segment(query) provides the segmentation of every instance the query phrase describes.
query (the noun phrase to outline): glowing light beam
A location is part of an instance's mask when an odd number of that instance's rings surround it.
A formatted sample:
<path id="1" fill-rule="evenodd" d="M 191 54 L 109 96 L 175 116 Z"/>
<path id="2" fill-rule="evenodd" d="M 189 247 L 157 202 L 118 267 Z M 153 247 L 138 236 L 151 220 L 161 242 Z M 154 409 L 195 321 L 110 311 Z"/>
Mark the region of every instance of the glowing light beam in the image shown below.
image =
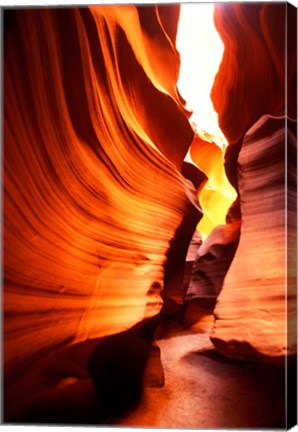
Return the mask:
<path id="1" fill-rule="evenodd" d="M 224 46 L 215 27 L 213 18 L 214 10 L 214 4 L 180 4 L 180 14 L 176 44 L 181 60 L 180 73 L 178 83 L 178 88 L 181 94 L 186 101 L 186 108 L 192 112 L 190 121 L 196 133 L 196 137 L 190 148 L 185 160 L 194 164 L 209 177 L 202 189 L 198 191 L 199 200 L 204 214 L 197 228 L 204 240 L 216 226 L 225 223 L 225 217 L 230 206 L 236 198 L 237 194 L 227 179 L 224 168 L 224 157 L 225 149 L 228 144 L 226 139 L 218 124 L 218 116 L 213 106 L 210 96 L 215 77 L 219 68 L 224 50 Z M 206 150 L 208 154 L 206 159 Z"/>
<path id="2" fill-rule="evenodd" d="M 214 8 L 214 4 L 181 4 L 179 23 L 176 45 L 181 57 L 180 73 L 178 83 L 179 90 L 184 98 L 187 102 L 187 108 L 193 111 L 190 121 L 195 124 L 199 135 L 207 141 L 213 141 L 221 147 L 227 146 L 227 141 L 218 124 L 218 116 L 214 109 L 210 96 L 215 76 L 219 68 L 224 49 L 224 46 L 215 27 L 213 18 Z"/>

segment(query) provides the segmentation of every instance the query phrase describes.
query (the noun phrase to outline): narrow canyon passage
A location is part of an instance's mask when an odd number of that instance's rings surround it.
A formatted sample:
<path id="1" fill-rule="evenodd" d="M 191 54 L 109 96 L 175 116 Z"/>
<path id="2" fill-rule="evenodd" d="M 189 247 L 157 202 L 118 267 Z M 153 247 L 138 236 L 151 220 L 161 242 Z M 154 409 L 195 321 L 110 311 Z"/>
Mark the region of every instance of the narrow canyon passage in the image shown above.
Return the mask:
<path id="1" fill-rule="evenodd" d="M 4 12 L 4 108 L 3 137 L 4 175 L 3 332 L 4 422 L 12 424 L 110 425 L 176 428 L 282 428 L 294 424 L 295 388 L 286 386 L 286 376 L 295 383 L 296 365 L 296 271 L 297 63 L 297 13 L 291 4 L 221 3 L 214 5 L 116 5 L 56 8 L 7 8 Z M 181 24 L 192 33 L 181 37 Z M 190 64 L 184 61 L 189 46 Z M 211 32 L 218 42 L 211 43 Z"/>

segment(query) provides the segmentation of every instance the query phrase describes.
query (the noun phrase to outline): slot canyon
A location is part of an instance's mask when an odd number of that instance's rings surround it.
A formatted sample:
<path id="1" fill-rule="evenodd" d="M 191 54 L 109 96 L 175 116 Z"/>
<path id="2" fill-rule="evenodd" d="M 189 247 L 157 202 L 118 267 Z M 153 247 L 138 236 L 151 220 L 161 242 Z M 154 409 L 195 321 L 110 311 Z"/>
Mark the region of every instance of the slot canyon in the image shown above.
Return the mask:
<path id="1" fill-rule="evenodd" d="M 189 17 L 184 16 L 186 5 L 174 4 L 65 7 L 5 8 L 3 12 L 3 229 L 3 422 L 9 424 L 103 425 L 129 427 L 196 428 L 285 428 L 296 424 L 296 273 L 297 63 L 297 9 L 289 3 L 224 3 L 207 6 L 222 50 L 216 64 L 203 22 L 196 21 L 206 4 L 191 4 Z M 183 64 L 182 17 L 187 28 L 190 15 L 201 36 L 187 36 L 183 43 L 194 45 L 193 63 Z M 189 99 L 193 94 L 201 109 L 196 116 Z M 201 70 L 209 80 L 210 90 L 200 76 Z M 201 93 L 194 94 L 195 84 L 201 84 Z M 199 55 L 199 46 L 205 47 L 206 57 Z M 207 123 L 215 117 L 214 130 Z M 209 102 L 199 95 L 206 91 Z M 213 65 L 213 76 L 206 67 Z"/>

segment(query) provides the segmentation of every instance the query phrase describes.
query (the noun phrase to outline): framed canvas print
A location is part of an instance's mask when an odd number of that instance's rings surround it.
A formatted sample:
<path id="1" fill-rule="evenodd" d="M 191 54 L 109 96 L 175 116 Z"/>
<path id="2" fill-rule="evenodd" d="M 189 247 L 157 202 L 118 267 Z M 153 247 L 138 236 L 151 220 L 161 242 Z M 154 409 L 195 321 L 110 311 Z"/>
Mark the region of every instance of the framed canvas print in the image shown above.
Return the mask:
<path id="1" fill-rule="evenodd" d="M 2 394 L 2 423 L 7 426 L 19 425 L 186 429 L 288 429 L 297 424 L 297 326 L 296 322 L 297 214 L 297 9 L 291 3 L 271 2 L 76 4 L 2 7 L 2 125 L 3 187 Z"/>

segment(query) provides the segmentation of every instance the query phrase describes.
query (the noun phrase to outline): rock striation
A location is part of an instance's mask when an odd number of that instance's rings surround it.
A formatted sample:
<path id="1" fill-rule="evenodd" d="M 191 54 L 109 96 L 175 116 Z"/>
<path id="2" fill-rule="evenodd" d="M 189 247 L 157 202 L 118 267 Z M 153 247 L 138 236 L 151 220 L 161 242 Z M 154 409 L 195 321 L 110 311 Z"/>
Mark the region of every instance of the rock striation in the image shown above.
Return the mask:
<path id="1" fill-rule="evenodd" d="M 231 357 L 256 360 L 284 361 L 285 355 L 296 352 L 295 320 L 296 300 L 295 288 L 296 284 L 296 166 L 297 132 L 295 120 L 297 116 L 296 82 L 297 70 L 297 10 L 289 4 L 264 5 L 224 4 L 215 6 L 215 23 L 225 46 L 223 59 L 212 90 L 212 96 L 215 107 L 218 112 L 220 125 L 230 144 L 227 150 L 225 164 L 227 176 L 239 193 L 239 200 L 233 205 L 241 220 L 241 229 L 239 245 L 218 299 L 215 311 L 215 321 L 211 339 L 220 352 Z"/>
<path id="2" fill-rule="evenodd" d="M 266 114 L 277 115 L 283 115 L 286 109 L 290 118 L 296 118 L 296 29 L 296 10 L 292 5 L 283 3 L 279 4 L 264 4 L 260 3 L 249 5 L 238 3 L 230 4 L 216 4 L 214 17 L 216 27 L 225 46 L 222 62 L 214 82 L 211 95 L 215 108 L 219 116 L 219 124 L 230 144 L 236 144 L 254 124 L 261 117 Z M 288 90 L 287 109 L 285 98 L 285 85 L 286 81 Z M 287 47 L 287 66 L 285 59 L 285 47 Z"/>
<path id="3" fill-rule="evenodd" d="M 256 360 L 284 360 L 284 356 L 296 353 L 296 341 L 294 327 L 288 335 L 287 320 L 295 317 L 295 260 L 291 258 L 287 264 L 286 220 L 287 216 L 286 165 L 286 125 L 284 117 L 279 118 L 264 116 L 246 134 L 238 160 L 239 166 L 238 174 L 240 202 L 242 217 L 240 241 L 233 261 L 224 281 L 223 288 L 219 296 L 215 310 L 215 321 L 211 337 L 212 342 L 221 353 L 236 358 Z M 295 136 L 289 130 L 288 143 L 290 153 L 295 151 Z M 290 158 L 288 168 L 292 179 L 295 175 L 295 160 Z M 288 185 L 291 197 L 295 192 L 295 183 L 291 181 Z M 291 220 L 294 208 L 290 207 Z M 287 280 L 287 271 L 290 276 Z"/>
<path id="4" fill-rule="evenodd" d="M 240 233 L 240 221 L 238 220 L 231 223 L 217 226 L 211 233 L 200 247 L 198 247 L 193 267 L 189 285 L 187 289 L 186 296 L 186 301 L 195 301 L 202 306 L 207 304 L 212 309 L 222 288 L 224 279 L 233 259 L 238 245 Z"/>
<path id="5" fill-rule="evenodd" d="M 4 171 L 4 356 L 5 378 L 7 386 L 38 358 L 63 345 L 119 332 L 159 312 L 162 303 L 160 292 L 164 285 L 164 267 L 171 240 L 185 215 L 196 213 L 195 220 L 200 217 L 194 187 L 180 173 L 184 157 L 193 138 L 193 133 L 176 86 L 179 69 L 179 55 L 174 44 L 179 12 L 179 6 L 138 6 L 122 5 L 56 9 L 46 8 L 6 10 L 4 14 Z"/>

